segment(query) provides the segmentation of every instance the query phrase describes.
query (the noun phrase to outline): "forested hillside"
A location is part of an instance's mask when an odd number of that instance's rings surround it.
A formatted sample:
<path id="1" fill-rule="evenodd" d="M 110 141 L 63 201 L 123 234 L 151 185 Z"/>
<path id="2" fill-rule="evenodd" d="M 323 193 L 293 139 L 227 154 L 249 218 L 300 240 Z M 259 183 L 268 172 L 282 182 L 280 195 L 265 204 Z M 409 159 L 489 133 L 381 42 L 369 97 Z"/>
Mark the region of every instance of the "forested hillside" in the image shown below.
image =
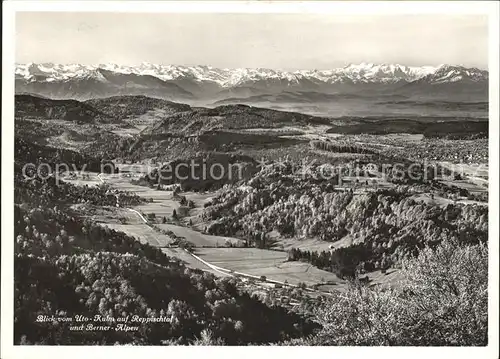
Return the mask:
<path id="1" fill-rule="evenodd" d="M 101 98 L 89 100 L 83 102 L 89 105 L 107 115 L 117 117 L 121 119 L 137 117 L 145 114 L 150 111 L 157 110 L 162 110 L 164 115 L 169 115 L 177 112 L 188 111 L 192 108 L 188 105 L 172 102 L 160 99 L 143 96 L 113 96 L 115 97 Z"/>
<path id="2" fill-rule="evenodd" d="M 71 121 L 77 123 L 95 123 L 99 122 L 106 123 L 116 121 L 116 117 L 111 114 L 105 114 L 90 106 L 76 100 L 56 100 L 25 94 L 20 94 L 15 96 L 16 119 L 31 118 L 39 118 L 47 120 L 58 120 Z"/>
<path id="3" fill-rule="evenodd" d="M 15 178 L 16 191 L 14 211 L 15 229 L 15 309 L 15 344 L 155 344 L 190 344 L 206 340 L 229 345 L 278 342 L 311 334 L 318 325 L 282 307 L 268 307 L 258 299 L 240 291 L 234 279 L 218 279 L 211 274 L 197 270 L 188 269 L 177 260 L 166 256 L 160 249 L 152 247 L 122 233 L 73 216 L 67 207 L 70 203 L 87 202 L 99 205 L 115 205 L 117 192 L 110 193 L 105 187 L 76 187 L 52 177 L 45 179 L 33 174 L 34 178 L 26 179 L 18 171 Z M 22 143 L 23 149 L 30 150 L 17 158 L 19 167 L 24 159 L 35 161 L 39 155 L 50 161 L 52 153 L 37 147 L 35 152 L 28 143 Z M 65 322 L 62 318 L 74 317 L 78 315 L 91 318 L 95 328 L 88 330 L 87 323 Z M 127 318 L 144 318 L 137 322 L 131 321 L 127 323 L 129 330 L 121 330 L 115 318 Z M 128 200 L 129 204 L 140 203 L 141 199 L 132 195 L 122 194 L 122 200 Z M 85 323 L 86 331 L 76 328 Z"/>
<path id="4" fill-rule="evenodd" d="M 226 344 L 241 344 L 274 342 L 310 333 L 315 326 L 282 308 L 269 308 L 258 300 L 238 291 L 234 282 L 226 279 L 216 279 L 213 275 L 186 268 L 177 261 L 167 257 L 158 249 L 145 245 L 121 233 L 69 217 L 59 210 L 24 209 L 15 206 L 15 238 L 16 246 L 15 269 L 15 341 L 38 344 L 161 344 L 170 343 L 187 344 L 200 337 L 203 330 L 210 330 L 216 338 L 223 338 Z M 37 322 L 36 318 L 41 315 L 60 317 L 70 317 L 81 315 L 92 318 L 99 314 L 102 318 L 136 316 L 143 318 L 154 318 L 148 323 L 128 323 L 140 329 L 126 332 L 112 330 L 106 331 L 74 331 L 70 329 L 70 324 L 51 320 L 47 322 Z M 103 320 L 102 325 L 117 326 L 116 322 Z M 154 322 L 155 318 L 164 318 L 163 322 Z"/>
<path id="5" fill-rule="evenodd" d="M 152 345 L 487 345 L 488 313 L 488 166 L 487 122 L 464 118 L 438 120 L 428 115 L 413 121 L 402 118 L 330 118 L 238 105 L 201 108 L 143 96 L 119 96 L 85 101 L 53 100 L 19 94 L 16 98 L 14 172 L 14 320 L 14 344 L 101 345 L 127 344 Z M 121 83 L 125 76 L 115 77 Z"/>
<path id="6" fill-rule="evenodd" d="M 285 238 L 296 238 L 299 245 L 301 238 L 315 238 L 334 244 L 340 240 L 346 244 L 333 251 L 314 252 L 291 249 L 288 260 L 299 260 L 309 262 L 321 269 L 332 271 L 342 278 L 381 269 L 385 270 L 400 263 L 403 259 L 415 256 L 419 250 L 427 246 L 434 247 L 445 239 L 453 239 L 462 244 L 475 244 L 488 241 L 488 208 L 483 206 L 448 205 L 444 207 L 417 202 L 408 187 L 402 186 L 396 189 L 372 191 L 358 194 L 335 185 L 335 180 L 316 180 L 313 173 L 305 177 L 291 174 L 284 168 L 270 166 L 239 186 L 231 186 L 207 203 L 202 217 L 208 222 L 206 231 L 211 234 L 241 236 L 258 248 L 270 248 L 277 242 L 268 236 L 273 231 Z"/>
<path id="7" fill-rule="evenodd" d="M 31 170 L 39 168 L 47 173 L 53 173 L 57 170 L 75 171 L 106 172 L 114 172 L 115 168 L 113 162 L 99 158 L 83 154 L 70 150 L 35 144 L 26 139 L 16 138 L 14 150 L 15 151 L 14 160 L 21 170 L 26 166 L 26 170 Z"/>

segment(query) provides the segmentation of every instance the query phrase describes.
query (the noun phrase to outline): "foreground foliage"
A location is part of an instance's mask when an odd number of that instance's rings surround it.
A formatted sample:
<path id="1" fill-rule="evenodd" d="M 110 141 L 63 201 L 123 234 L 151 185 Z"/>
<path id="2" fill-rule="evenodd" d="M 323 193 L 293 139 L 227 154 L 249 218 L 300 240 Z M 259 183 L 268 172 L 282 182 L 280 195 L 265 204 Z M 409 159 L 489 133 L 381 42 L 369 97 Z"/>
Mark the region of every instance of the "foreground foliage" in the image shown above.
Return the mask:
<path id="1" fill-rule="evenodd" d="M 483 346 L 488 344 L 488 272 L 488 248 L 482 244 L 460 247 L 457 242 L 446 241 L 434 250 L 427 248 L 421 251 L 417 258 L 403 263 L 402 275 L 403 279 L 397 288 L 371 289 L 360 285 L 354 286 L 347 292 L 325 300 L 323 304 L 315 309 L 314 316 L 323 327 L 317 335 L 287 343 L 295 345 L 380 345 L 413 346 Z"/>
<path id="2" fill-rule="evenodd" d="M 164 255 L 159 249 L 140 243 L 136 240 L 121 233 L 70 217 L 56 209 L 25 209 L 15 206 L 15 322 L 14 331 L 15 343 L 36 344 L 152 344 L 188 344 L 204 337 L 204 330 L 210 330 L 214 337 L 228 345 L 277 342 L 311 333 L 316 325 L 281 307 L 270 308 L 259 300 L 239 291 L 234 279 L 218 279 L 210 274 L 186 268 L 177 261 Z M 115 329 L 119 323 L 109 318 L 165 318 L 160 322 L 129 322 L 129 326 L 136 327 L 132 331 L 106 330 L 78 330 L 73 328 L 81 323 L 58 321 L 58 317 L 73 318 L 77 315 L 101 319 L 90 322 L 95 326 L 110 326 Z M 39 316 L 56 317 L 45 322 L 36 321 Z"/>

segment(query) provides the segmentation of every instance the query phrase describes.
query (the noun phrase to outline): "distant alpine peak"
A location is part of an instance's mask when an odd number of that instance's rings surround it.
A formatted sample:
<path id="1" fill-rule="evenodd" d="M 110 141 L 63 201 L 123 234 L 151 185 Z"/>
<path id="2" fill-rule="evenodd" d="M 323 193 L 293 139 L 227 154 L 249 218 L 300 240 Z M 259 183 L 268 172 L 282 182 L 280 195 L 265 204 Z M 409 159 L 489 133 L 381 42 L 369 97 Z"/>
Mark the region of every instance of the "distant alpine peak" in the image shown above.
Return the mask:
<path id="1" fill-rule="evenodd" d="M 475 68 L 469 68 L 462 66 L 453 66 L 444 64 L 439 66 L 436 70 L 418 80 L 434 84 L 445 83 L 449 83 L 461 81 L 476 82 L 484 81 L 488 80 L 489 76 L 488 71 L 482 70 Z"/>
<path id="2" fill-rule="evenodd" d="M 55 82 L 68 81 L 74 79 L 92 79 L 103 82 L 107 78 L 101 74 L 101 70 L 111 71 L 116 73 L 153 76 L 164 81 L 171 81 L 187 79 L 199 82 L 211 82 L 226 88 L 258 82 L 271 81 L 277 81 L 294 84 L 304 80 L 319 83 L 388 83 L 422 81 L 433 83 L 438 83 L 462 81 L 471 81 L 476 82 L 488 79 L 488 72 L 480 69 L 444 64 L 437 66 L 409 66 L 397 64 L 380 64 L 370 63 L 350 64 L 343 67 L 326 70 L 306 70 L 286 71 L 263 68 L 247 68 L 225 69 L 202 65 L 191 66 L 154 64 L 147 62 L 134 66 L 107 63 L 94 65 L 71 64 L 38 63 L 16 64 L 16 78 L 30 82 Z"/>

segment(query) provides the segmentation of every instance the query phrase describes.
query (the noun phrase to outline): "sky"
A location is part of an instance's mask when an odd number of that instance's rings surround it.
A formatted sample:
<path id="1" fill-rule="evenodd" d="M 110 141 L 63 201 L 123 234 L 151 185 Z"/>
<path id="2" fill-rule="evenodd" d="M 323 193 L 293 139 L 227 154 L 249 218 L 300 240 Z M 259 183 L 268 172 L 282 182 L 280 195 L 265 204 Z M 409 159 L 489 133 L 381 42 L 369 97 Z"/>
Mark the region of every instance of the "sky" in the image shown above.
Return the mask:
<path id="1" fill-rule="evenodd" d="M 152 14 L 136 13 L 22 12 L 16 14 L 16 63 L 38 62 L 95 64 L 104 63 L 113 63 L 125 65 L 135 65 L 145 62 L 168 65 L 208 65 L 221 68 L 258 67 L 290 70 L 299 69 L 326 69 L 344 66 L 350 63 L 395 63 L 412 66 L 451 64 L 487 69 L 488 59 L 488 17 L 476 15 L 400 15 L 350 16 L 330 14 L 212 14 L 160 13 Z"/>

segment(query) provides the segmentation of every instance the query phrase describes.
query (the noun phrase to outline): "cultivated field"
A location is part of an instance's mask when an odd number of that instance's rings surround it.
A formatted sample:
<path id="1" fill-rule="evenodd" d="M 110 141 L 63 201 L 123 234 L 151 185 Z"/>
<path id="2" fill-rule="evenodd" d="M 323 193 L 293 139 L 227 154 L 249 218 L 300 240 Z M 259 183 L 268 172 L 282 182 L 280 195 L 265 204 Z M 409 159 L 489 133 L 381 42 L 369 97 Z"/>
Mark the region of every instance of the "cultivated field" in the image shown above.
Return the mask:
<path id="1" fill-rule="evenodd" d="M 352 244 L 351 236 L 348 235 L 338 241 L 334 242 L 327 242 L 314 238 L 306 238 L 302 239 L 294 238 L 285 238 L 277 237 L 273 238 L 277 241 L 278 246 L 282 246 L 283 250 L 287 251 L 293 248 L 310 251 L 328 251 L 331 249 L 336 249 L 342 247 L 348 246 Z"/>
<path id="2" fill-rule="evenodd" d="M 329 283 L 335 286 L 337 290 L 345 286 L 345 282 L 332 273 L 326 271 L 320 270 L 309 264 L 301 262 L 286 262 L 287 254 L 284 252 L 265 250 L 253 248 L 199 248 L 195 252 L 199 257 L 216 266 L 234 271 L 235 272 L 244 273 L 260 277 L 264 276 L 268 279 L 283 282 L 287 281 L 288 283 L 296 285 L 302 282 L 309 286 L 322 283 Z"/>
<path id="3" fill-rule="evenodd" d="M 169 237 L 161 234 L 157 232 L 145 224 L 135 224 L 137 225 L 127 224 L 103 223 L 102 225 L 108 226 L 109 228 L 126 233 L 128 235 L 136 238 L 142 243 L 149 243 L 151 246 L 160 247 L 168 246 L 171 241 Z"/>
<path id="4" fill-rule="evenodd" d="M 407 143 L 410 142 L 419 142 L 423 140 L 425 135 L 421 134 L 415 134 L 401 133 L 397 133 L 399 134 L 394 134 L 380 135 L 376 137 L 378 137 L 383 141 L 402 141 Z"/>
<path id="5" fill-rule="evenodd" d="M 180 205 L 179 200 L 174 198 L 172 191 L 158 190 L 157 189 L 130 183 L 130 180 L 141 174 L 136 172 L 131 172 L 131 178 L 122 173 L 118 175 L 101 175 L 104 181 L 110 184 L 112 188 L 122 191 L 132 192 L 146 199 L 152 199 L 152 202 L 145 203 L 134 207 L 134 209 L 145 214 L 154 213 L 157 218 L 171 218 L 175 208 L 178 213 Z M 194 202 L 195 207 L 191 209 L 189 215 L 182 219 L 187 222 L 190 218 L 194 218 L 202 212 L 204 203 L 216 195 L 216 193 L 207 193 L 183 192 L 181 195 Z M 133 168 L 138 169 L 137 165 L 126 165 L 132 170 Z"/>
<path id="6" fill-rule="evenodd" d="M 157 219 L 165 217 L 168 219 L 172 217 L 174 208 L 179 215 L 179 210 L 180 204 L 179 200 L 174 198 L 171 191 L 165 191 L 152 189 L 144 187 L 143 193 L 133 189 L 128 190 L 134 192 L 140 196 L 146 198 L 152 198 L 154 202 L 145 203 L 133 208 L 136 210 L 145 213 L 145 214 L 154 213 Z M 213 197 L 214 193 L 208 194 L 201 194 L 184 192 L 180 194 L 195 203 L 195 208 L 191 209 L 186 217 L 180 219 L 185 222 L 188 222 L 190 218 L 193 218 L 202 212 L 204 202 Z"/>
<path id="7" fill-rule="evenodd" d="M 145 127 L 144 125 L 141 129 L 137 126 L 132 126 L 128 128 L 121 128 L 110 131 L 114 133 L 117 135 L 124 137 L 133 137 L 141 132 L 141 130 Z"/>
<path id="8" fill-rule="evenodd" d="M 170 201 L 166 199 L 155 199 L 153 202 L 149 203 L 142 204 L 134 207 L 134 209 L 145 214 L 152 214 L 154 213 L 157 218 L 161 218 L 165 217 L 167 218 L 171 218 L 174 210 L 178 208 L 178 202 Z"/>
<path id="9" fill-rule="evenodd" d="M 121 174 L 117 175 L 101 175 L 105 182 L 110 184 L 112 188 L 122 191 L 132 192 L 146 199 L 152 199 L 152 202 L 142 204 L 134 207 L 135 210 L 147 214 L 154 213 L 158 217 L 165 217 L 169 218 L 173 215 L 173 210 L 179 208 L 179 202 L 172 198 L 172 191 L 166 191 L 158 190 L 143 186 L 141 186 L 130 183 L 131 178 L 123 176 L 125 174 Z"/>
<path id="10" fill-rule="evenodd" d="M 134 225 L 139 225 L 144 224 L 144 221 L 135 213 L 125 208 L 120 208 L 108 206 L 97 206 L 88 204 L 76 204 L 71 206 L 72 209 L 80 213 L 84 217 L 86 217 L 96 222 L 101 223 L 127 224 Z"/>
<path id="11" fill-rule="evenodd" d="M 121 163 L 117 162 L 115 163 L 118 168 L 120 174 L 128 173 L 139 176 L 140 175 L 144 175 L 148 173 L 154 169 L 157 168 L 157 165 L 152 163 L 148 163 L 146 160 L 146 163 Z"/>
<path id="12" fill-rule="evenodd" d="M 191 243 L 197 247 L 224 247 L 228 241 L 229 242 L 236 246 L 244 244 L 242 240 L 230 237 L 226 237 L 209 235 L 204 234 L 191 229 L 187 227 L 184 227 L 171 224 L 158 224 L 156 225 L 162 229 L 172 231 L 176 235 L 184 238 Z"/>
<path id="13" fill-rule="evenodd" d="M 96 173 L 81 171 L 83 172 L 71 172 L 74 174 L 70 175 L 69 173 L 64 173 L 60 175 L 60 179 L 64 181 L 72 184 L 76 186 L 97 186 L 103 182 L 98 178 Z"/>
<path id="14" fill-rule="evenodd" d="M 162 252 L 168 256 L 173 257 L 178 259 L 186 266 L 191 268 L 198 269 L 212 273 L 220 277 L 229 277 L 230 275 L 223 272 L 214 270 L 184 251 L 183 249 L 177 248 L 162 248 Z"/>
<path id="15" fill-rule="evenodd" d="M 456 173 L 471 177 L 477 177 L 481 178 L 488 179 L 488 174 L 489 172 L 487 163 L 477 164 L 469 164 L 461 163 L 455 164 L 448 161 L 442 161 L 438 163 Z"/>

